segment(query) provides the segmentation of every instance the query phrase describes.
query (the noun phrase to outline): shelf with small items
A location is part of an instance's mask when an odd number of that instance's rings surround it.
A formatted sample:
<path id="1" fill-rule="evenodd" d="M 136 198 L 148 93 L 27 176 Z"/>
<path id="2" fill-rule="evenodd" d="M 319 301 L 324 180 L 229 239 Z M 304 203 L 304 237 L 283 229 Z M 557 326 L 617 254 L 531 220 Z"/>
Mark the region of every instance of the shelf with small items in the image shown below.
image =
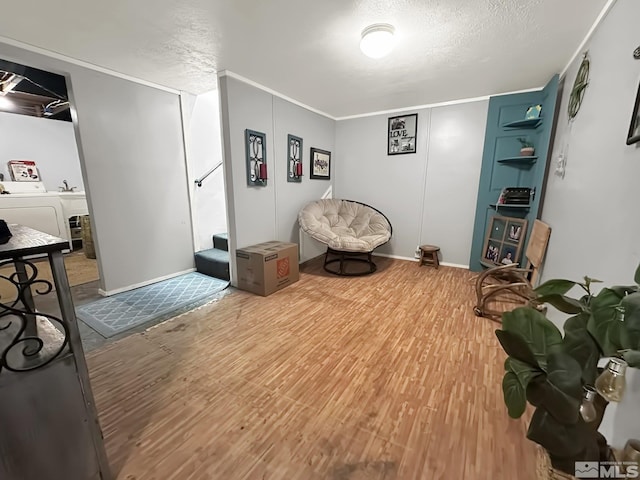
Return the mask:
<path id="1" fill-rule="evenodd" d="M 496 161 L 499 163 L 507 164 L 522 165 L 532 165 L 536 163 L 538 156 L 515 156 L 511 157 L 501 158 Z"/>
<path id="2" fill-rule="evenodd" d="M 531 206 L 531 204 L 507 204 L 493 203 L 495 204 L 490 204 L 489 206 L 496 209 L 497 210 L 501 208 L 514 209 L 529 209 Z"/>
<path id="3" fill-rule="evenodd" d="M 532 118 L 530 119 L 523 119 L 506 123 L 501 126 L 504 128 L 518 129 L 516 128 L 524 129 L 534 129 L 538 127 L 542 124 L 542 118 Z"/>

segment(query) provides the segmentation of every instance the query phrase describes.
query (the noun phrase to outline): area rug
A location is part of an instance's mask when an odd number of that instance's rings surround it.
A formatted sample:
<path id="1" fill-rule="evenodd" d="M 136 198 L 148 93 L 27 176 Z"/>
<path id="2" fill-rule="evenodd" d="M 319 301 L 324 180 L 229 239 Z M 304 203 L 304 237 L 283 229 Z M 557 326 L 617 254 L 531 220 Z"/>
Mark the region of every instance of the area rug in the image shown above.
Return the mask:
<path id="1" fill-rule="evenodd" d="M 69 283 L 71 287 L 95 281 L 99 279 L 97 264 L 97 260 L 87 258 L 82 250 L 77 250 L 64 255 L 64 261 L 67 273 Z M 17 295 L 17 290 L 10 282 L 0 279 L 0 302 L 6 303 L 15 299 Z M 48 260 L 46 258 L 34 260 L 34 263 L 38 269 L 38 278 L 47 280 L 53 283 L 51 271 Z M 0 275 L 9 276 L 15 272 L 14 266 L 6 266 L 0 269 Z M 32 288 L 33 293 L 37 295 L 36 289 Z"/>
<path id="2" fill-rule="evenodd" d="M 228 287 L 229 282 L 201 274 L 196 272 L 192 272 L 143 287 L 111 296 L 77 307 L 76 311 L 77 317 L 104 336 L 108 338 L 138 326 L 167 319 L 192 309 L 209 300 L 217 293 Z"/>

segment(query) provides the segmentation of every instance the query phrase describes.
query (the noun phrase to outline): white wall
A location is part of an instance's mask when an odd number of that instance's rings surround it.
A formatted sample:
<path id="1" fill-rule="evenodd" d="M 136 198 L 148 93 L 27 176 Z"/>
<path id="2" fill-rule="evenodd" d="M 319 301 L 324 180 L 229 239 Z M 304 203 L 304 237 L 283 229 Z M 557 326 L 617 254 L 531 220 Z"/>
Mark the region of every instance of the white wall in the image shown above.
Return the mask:
<path id="1" fill-rule="evenodd" d="M 634 60 L 632 53 L 640 42 L 637 32 L 640 15 L 640 3 L 636 0 L 618 0 L 596 31 L 585 48 L 591 59 L 590 78 L 581 109 L 572 123 L 568 122 L 567 107 L 570 93 L 581 59 L 576 59 L 568 70 L 565 80 L 542 217 L 553 228 L 542 279 L 559 278 L 581 279 L 585 274 L 604 281 L 603 285 L 633 283 L 633 274 L 640 260 L 640 222 L 637 211 L 637 193 L 640 176 L 640 143 L 629 147 L 625 143 L 640 78 L 640 61 Z M 638 413 L 639 383 L 636 378 L 626 394 L 634 400 L 613 407 L 601 429 L 613 445 L 622 447 L 628 437 L 640 438 L 640 417 Z M 554 161 L 562 151 L 567 157 L 566 174 L 564 179 L 554 175 Z M 567 316 L 555 315 L 551 318 L 560 326 Z"/>
<path id="2" fill-rule="evenodd" d="M 5 44 L 0 44 L 0 58 L 67 76 L 73 110 L 71 114 L 77 118 L 76 137 L 80 143 L 79 149 L 84 183 L 91 215 L 101 280 L 101 291 L 111 293 L 175 275 L 193 268 L 193 244 L 179 98 L 176 94 L 119 78 Z"/>
<path id="3" fill-rule="evenodd" d="M 324 180 L 310 180 L 309 175 L 309 151 L 312 146 L 334 152 L 335 121 L 290 103 L 264 91 L 227 76 L 221 76 L 220 82 L 227 202 L 229 213 L 229 244 L 232 263 L 231 268 L 232 284 L 236 278 L 234 257 L 236 248 L 271 240 L 280 240 L 298 243 L 297 222 L 297 212 L 309 201 L 319 199 L 332 182 Z M 245 128 L 266 133 L 266 147 L 268 180 L 266 187 L 248 186 L 246 177 Z M 286 145 L 288 133 L 301 137 L 303 141 L 303 179 L 301 183 L 286 183 L 287 167 Z M 339 162 L 334 154 L 332 158 L 332 179 L 336 174 L 335 165 Z"/>
<path id="4" fill-rule="evenodd" d="M 407 112 L 418 114 L 417 154 L 387 156 L 387 133 L 388 117 L 397 115 L 386 114 L 339 121 L 336 128 L 336 149 L 340 158 L 337 163 L 334 197 L 356 200 L 376 207 L 388 217 L 393 227 L 393 235 L 391 241 L 376 251 L 380 253 L 412 259 L 417 246 L 426 243 L 440 245 L 443 263 L 467 266 L 469 258 L 479 176 L 481 165 L 488 100 Z"/>
<path id="5" fill-rule="evenodd" d="M 635 0 L 618 0 L 594 34 L 587 46 L 591 60 L 590 79 L 580 111 L 572 123 L 568 122 L 567 107 L 570 93 L 581 59 L 577 58 L 568 70 L 565 80 L 542 215 L 542 219 L 551 225 L 552 231 L 542 279 L 557 278 L 570 278 L 579 279 L 586 274 L 610 284 L 626 284 L 632 281 L 634 271 L 640 260 L 640 223 L 635 205 L 640 176 L 640 145 L 629 146 L 625 144 L 640 75 L 640 61 L 633 59 L 632 52 L 640 43 L 637 33 L 640 14 L 640 3 Z M 564 179 L 554 175 L 554 162 L 563 150 L 567 157 L 566 174 Z"/>
<path id="6" fill-rule="evenodd" d="M 195 183 L 195 179 L 200 178 L 212 168 L 222 162 L 222 143 L 220 121 L 219 92 L 216 90 L 197 96 L 182 92 L 181 96 L 188 170 L 188 181 L 191 204 L 195 247 L 196 251 L 212 248 L 212 234 L 227 232 L 226 203 L 224 189 L 224 170 L 223 166 L 207 177 L 200 188 Z"/>
<path id="7" fill-rule="evenodd" d="M 62 185 L 63 180 L 67 180 L 70 187 L 77 187 L 76 191 L 84 191 L 79 157 L 72 123 L 62 121 L 10 113 L 0 112 L 0 172 L 4 174 L 5 180 L 9 181 L 10 177 L 7 162 L 11 160 L 32 160 L 36 161 L 41 178 L 48 192 L 57 192 Z"/>

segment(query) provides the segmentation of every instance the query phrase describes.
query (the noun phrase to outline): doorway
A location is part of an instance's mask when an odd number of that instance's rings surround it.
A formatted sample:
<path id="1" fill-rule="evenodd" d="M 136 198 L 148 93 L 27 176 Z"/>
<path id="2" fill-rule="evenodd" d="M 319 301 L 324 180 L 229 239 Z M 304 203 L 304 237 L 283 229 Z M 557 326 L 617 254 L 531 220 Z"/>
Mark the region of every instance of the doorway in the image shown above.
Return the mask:
<path id="1" fill-rule="evenodd" d="M 0 145 L 0 217 L 10 224 L 21 224 L 66 240 L 70 246 L 63 256 L 75 305 L 100 297 L 98 292 L 100 275 L 91 233 L 88 206 L 66 80 L 64 76 L 0 58 L 0 129 L 3 133 L 3 140 Z M 0 266 L 0 297 L 4 303 L 16 297 L 16 288 L 2 277 L 10 277 L 15 270 L 12 265 Z M 55 292 L 46 293 L 47 288 L 34 290 L 36 307 L 44 311 L 57 310 Z M 38 277 L 51 281 L 51 271 L 46 258 L 30 260 L 38 270 Z"/>

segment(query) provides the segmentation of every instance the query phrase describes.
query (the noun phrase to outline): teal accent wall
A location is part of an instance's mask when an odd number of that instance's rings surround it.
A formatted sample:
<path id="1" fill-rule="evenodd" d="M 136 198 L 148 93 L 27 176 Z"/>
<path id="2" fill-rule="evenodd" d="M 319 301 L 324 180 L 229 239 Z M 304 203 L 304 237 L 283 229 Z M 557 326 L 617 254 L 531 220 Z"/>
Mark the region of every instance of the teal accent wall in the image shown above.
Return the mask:
<path id="1" fill-rule="evenodd" d="M 526 237 L 520 240 L 525 247 L 535 218 L 539 218 L 540 206 L 548 161 L 550 143 L 553 129 L 558 88 L 558 77 L 556 74 L 542 91 L 491 97 L 489 104 L 486 132 L 478 194 L 471 253 L 469 264 L 472 271 L 480 271 L 483 267 L 480 261 L 483 257 L 484 240 L 491 217 L 496 215 L 528 219 L 528 231 Z M 526 187 L 535 188 L 535 195 L 529 209 L 519 209 L 497 208 L 489 206 L 496 203 L 503 187 Z M 535 145 L 535 163 L 509 162 L 500 162 L 500 160 L 519 156 L 521 146 L 518 138 L 525 138 Z M 542 105 L 541 122 L 536 126 L 506 127 L 509 123 L 524 120 L 527 109 L 536 104 Z"/>

